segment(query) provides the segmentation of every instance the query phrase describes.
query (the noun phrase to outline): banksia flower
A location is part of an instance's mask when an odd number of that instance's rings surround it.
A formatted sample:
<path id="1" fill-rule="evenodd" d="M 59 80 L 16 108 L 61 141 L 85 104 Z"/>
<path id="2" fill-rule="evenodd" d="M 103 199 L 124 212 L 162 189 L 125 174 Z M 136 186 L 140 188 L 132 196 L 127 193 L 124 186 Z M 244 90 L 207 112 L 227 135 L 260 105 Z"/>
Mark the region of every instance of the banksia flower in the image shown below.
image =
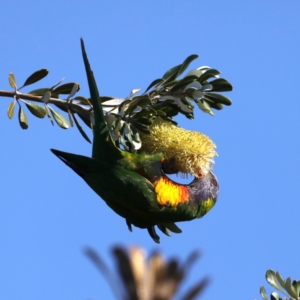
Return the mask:
<path id="1" fill-rule="evenodd" d="M 162 153 L 166 160 L 173 159 L 175 158 L 173 167 L 178 172 L 185 174 L 190 174 L 198 178 L 204 176 L 211 170 L 214 163 L 214 157 L 218 155 L 215 150 L 216 146 L 208 136 L 198 132 L 186 130 L 160 118 L 156 118 L 150 128 L 150 134 L 146 134 L 140 133 L 142 144 L 141 152 L 142 150 L 149 154 Z"/>

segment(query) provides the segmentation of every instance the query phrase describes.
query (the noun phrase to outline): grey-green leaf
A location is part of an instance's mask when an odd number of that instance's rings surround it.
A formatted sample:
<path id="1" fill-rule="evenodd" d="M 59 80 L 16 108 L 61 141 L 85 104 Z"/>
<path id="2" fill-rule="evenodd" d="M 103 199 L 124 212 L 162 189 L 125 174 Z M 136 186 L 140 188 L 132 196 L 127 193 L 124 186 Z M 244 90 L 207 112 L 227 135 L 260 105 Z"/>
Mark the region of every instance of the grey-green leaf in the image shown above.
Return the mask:
<path id="1" fill-rule="evenodd" d="M 54 119 L 59 126 L 64 129 L 68 129 L 70 126 L 70 125 L 66 118 L 49 106 L 47 107 L 49 108 Z"/>
<path id="2" fill-rule="evenodd" d="M 148 90 L 157 85 L 159 85 L 159 84 L 164 82 L 164 79 L 159 78 L 159 79 L 154 80 L 148 87 L 145 92 L 145 94 Z"/>
<path id="3" fill-rule="evenodd" d="M 41 89 L 36 89 L 28 93 L 29 94 L 37 96 L 43 96 L 48 90 L 49 92 L 49 88 L 39 88 Z"/>
<path id="4" fill-rule="evenodd" d="M 209 84 L 211 84 L 213 86 L 212 91 L 220 92 L 231 91 L 232 91 L 232 86 L 227 80 L 220 78 L 214 80 L 209 82 Z"/>
<path id="5" fill-rule="evenodd" d="M 205 97 L 209 98 L 210 99 L 214 102 L 223 104 L 229 106 L 232 104 L 231 99 L 221 94 L 213 93 L 205 93 Z"/>
<path id="6" fill-rule="evenodd" d="M 9 76 L 8 80 L 9 78 L 9 83 L 12 88 L 16 89 L 17 88 L 16 83 L 16 81 L 13 73 L 11 72 L 10 71 Z"/>
<path id="7" fill-rule="evenodd" d="M 279 291 L 283 292 L 282 288 L 281 288 L 276 276 L 275 272 L 272 270 L 268 270 L 266 273 L 266 279 L 269 284 L 279 290 Z"/>
<path id="8" fill-rule="evenodd" d="M 30 75 L 26 80 L 23 86 L 27 86 L 36 82 L 42 79 L 48 75 L 49 71 L 47 69 L 43 68 L 43 69 L 37 71 Z"/>
<path id="9" fill-rule="evenodd" d="M 30 112 L 35 116 L 39 118 L 44 118 L 46 116 L 46 112 L 45 108 L 37 104 L 24 101 L 23 101 Z"/>
<path id="10" fill-rule="evenodd" d="M 14 115 L 14 110 L 16 102 L 16 100 L 12 101 L 9 105 L 7 112 L 9 118 L 12 119 Z"/>
<path id="11" fill-rule="evenodd" d="M 27 129 L 28 127 L 28 120 L 26 115 L 23 109 L 22 108 L 20 104 L 19 107 L 19 113 L 18 118 L 19 116 L 19 122 L 22 129 Z"/>
<path id="12" fill-rule="evenodd" d="M 297 298 L 298 296 L 294 287 L 292 284 L 291 278 L 287 278 L 285 285 L 285 288 L 286 290 L 289 294 L 291 296 L 294 298 Z"/>
<path id="13" fill-rule="evenodd" d="M 84 139 L 90 143 L 91 143 L 90 139 L 89 138 L 82 128 L 80 124 L 75 116 L 75 114 L 72 114 L 73 118 L 75 122 L 76 126 L 83 137 Z"/>
<path id="14" fill-rule="evenodd" d="M 72 83 L 67 83 L 59 86 L 55 89 L 52 92 L 52 94 L 56 95 L 65 94 L 70 94 L 72 91 L 75 83 L 77 86 L 77 91 L 75 88 L 75 92 L 78 92 L 80 89 L 80 85 L 78 83 L 70 82 Z"/>
<path id="15" fill-rule="evenodd" d="M 263 299 L 265 300 L 269 300 L 265 290 L 264 286 L 261 286 L 260 289 L 260 293 Z"/>
<path id="16" fill-rule="evenodd" d="M 281 299 L 278 293 L 276 292 L 274 292 L 272 293 L 270 298 L 272 299 L 270 300 L 280 300 Z"/>
<path id="17" fill-rule="evenodd" d="M 221 73 L 221 72 L 217 71 L 219 70 L 213 69 L 209 69 L 207 70 L 206 70 L 203 74 L 199 76 L 198 80 L 201 84 L 202 83 L 208 79 L 212 77 L 215 77 Z"/>

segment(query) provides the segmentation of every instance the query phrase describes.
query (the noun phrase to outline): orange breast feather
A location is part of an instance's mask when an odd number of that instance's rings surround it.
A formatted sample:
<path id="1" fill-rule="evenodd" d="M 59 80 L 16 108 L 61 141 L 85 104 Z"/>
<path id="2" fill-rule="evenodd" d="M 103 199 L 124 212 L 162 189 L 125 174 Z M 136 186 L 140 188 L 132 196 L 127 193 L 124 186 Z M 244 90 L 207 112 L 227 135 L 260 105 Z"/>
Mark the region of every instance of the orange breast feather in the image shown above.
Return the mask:
<path id="1" fill-rule="evenodd" d="M 155 181 L 153 184 L 155 188 L 155 190 L 157 194 L 157 198 L 158 202 L 162 205 L 166 205 L 170 206 L 175 207 L 180 203 L 189 201 L 189 194 L 188 189 L 184 186 L 177 183 L 173 181 L 167 177 L 163 175 L 164 176 L 161 176 L 159 180 Z"/>

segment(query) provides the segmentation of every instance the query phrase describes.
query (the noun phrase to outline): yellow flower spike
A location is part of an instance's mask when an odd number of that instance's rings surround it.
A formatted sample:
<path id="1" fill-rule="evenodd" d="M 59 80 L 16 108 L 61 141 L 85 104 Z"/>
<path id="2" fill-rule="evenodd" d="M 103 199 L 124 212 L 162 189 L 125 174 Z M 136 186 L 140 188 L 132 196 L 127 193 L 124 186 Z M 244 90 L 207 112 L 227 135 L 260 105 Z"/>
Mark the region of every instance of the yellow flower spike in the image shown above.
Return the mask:
<path id="1" fill-rule="evenodd" d="M 214 162 L 214 157 L 218 155 L 215 150 L 216 146 L 208 136 L 198 132 L 186 130 L 160 118 L 156 118 L 150 128 L 151 134 L 146 134 L 140 133 L 142 144 L 141 152 L 142 150 L 149 154 L 162 153 L 165 159 L 175 158 L 175 169 L 184 174 L 190 174 L 196 177 L 201 177 L 207 174 L 212 169 Z"/>

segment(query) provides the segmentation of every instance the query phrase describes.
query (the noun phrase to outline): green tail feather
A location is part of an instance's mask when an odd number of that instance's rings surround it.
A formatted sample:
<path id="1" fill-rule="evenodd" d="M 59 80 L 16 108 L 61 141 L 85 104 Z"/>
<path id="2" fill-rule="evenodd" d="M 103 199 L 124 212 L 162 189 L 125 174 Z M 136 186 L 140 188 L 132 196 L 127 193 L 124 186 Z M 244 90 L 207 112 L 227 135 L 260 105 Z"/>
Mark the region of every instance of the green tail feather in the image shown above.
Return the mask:
<path id="1" fill-rule="evenodd" d="M 95 123 L 94 126 L 94 135 L 93 142 L 92 157 L 96 159 L 109 162 L 114 163 L 119 159 L 123 158 L 121 151 L 116 147 L 114 142 L 111 136 L 105 120 L 97 86 L 95 81 L 94 76 L 89 63 L 85 49 L 83 40 L 81 38 L 81 46 L 84 63 L 90 92 L 91 100 L 93 106 Z"/>

